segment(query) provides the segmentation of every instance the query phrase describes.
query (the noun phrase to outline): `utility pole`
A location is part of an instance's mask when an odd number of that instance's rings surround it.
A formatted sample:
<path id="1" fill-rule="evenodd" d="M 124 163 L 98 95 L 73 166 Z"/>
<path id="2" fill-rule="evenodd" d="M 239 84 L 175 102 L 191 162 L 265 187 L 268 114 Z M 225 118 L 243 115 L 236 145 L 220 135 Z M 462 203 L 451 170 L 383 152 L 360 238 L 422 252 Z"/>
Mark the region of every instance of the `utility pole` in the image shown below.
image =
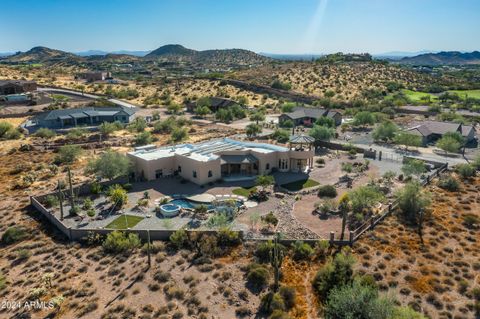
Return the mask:
<path id="1" fill-rule="evenodd" d="M 69 184 L 70 202 L 71 209 L 69 210 L 73 211 L 75 206 L 74 199 L 74 195 L 73 191 L 72 180 L 71 171 L 69 166 L 67 166 L 68 180 Z"/>
<path id="2" fill-rule="evenodd" d="M 64 218 L 63 200 L 63 193 L 61 188 L 60 179 L 58 182 L 58 187 L 57 185 L 58 191 L 58 197 L 60 205 L 60 210 L 61 220 L 65 219 Z"/>

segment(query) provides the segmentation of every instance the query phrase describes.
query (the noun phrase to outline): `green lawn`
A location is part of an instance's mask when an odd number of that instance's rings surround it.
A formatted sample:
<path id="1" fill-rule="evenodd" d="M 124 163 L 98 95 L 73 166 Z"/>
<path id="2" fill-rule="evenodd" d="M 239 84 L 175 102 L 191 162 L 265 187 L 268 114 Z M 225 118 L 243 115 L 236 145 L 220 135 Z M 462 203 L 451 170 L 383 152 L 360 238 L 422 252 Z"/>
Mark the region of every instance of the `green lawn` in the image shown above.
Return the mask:
<path id="1" fill-rule="evenodd" d="M 307 179 L 305 180 L 301 180 L 285 184 L 282 184 L 281 187 L 285 188 L 290 191 L 297 191 L 315 186 L 319 185 L 320 184 L 316 181 L 311 179 Z"/>
<path id="2" fill-rule="evenodd" d="M 424 92 L 413 91 L 411 90 L 403 89 L 402 91 L 408 99 L 409 99 L 413 102 L 420 102 L 422 97 L 426 96 L 430 96 L 431 101 L 437 100 L 438 98 L 438 97 L 432 94 Z"/>
<path id="3" fill-rule="evenodd" d="M 125 229 L 134 227 L 137 224 L 142 220 L 144 219 L 143 217 L 130 215 L 121 215 L 106 226 L 106 228 L 111 229 Z"/>
<path id="4" fill-rule="evenodd" d="M 476 89 L 478 90 L 450 90 L 447 92 L 458 94 L 461 99 L 465 99 L 465 97 L 480 99 L 480 89 Z"/>
<path id="5" fill-rule="evenodd" d="M 253 187 L 247 188 L 243 187 L 232 190 L 232 193 L 236 195 L 243 196 L 248 198 L 249 194 L 254 191 L 256 191 L 256 187 L 254 185 Z"/>

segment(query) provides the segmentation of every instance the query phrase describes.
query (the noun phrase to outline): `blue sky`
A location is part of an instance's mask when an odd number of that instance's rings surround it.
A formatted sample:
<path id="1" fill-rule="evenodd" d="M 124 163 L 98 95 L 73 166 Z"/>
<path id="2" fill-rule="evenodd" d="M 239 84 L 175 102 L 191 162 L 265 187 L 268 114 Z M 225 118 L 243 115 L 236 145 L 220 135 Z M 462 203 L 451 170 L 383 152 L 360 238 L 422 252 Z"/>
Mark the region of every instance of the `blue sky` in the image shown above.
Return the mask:
<path id="1" fill-rule="evenodd" d="M 113 50 L 151 50 L 168 43 L 178 43 L 190 48 L 201 50 L 215 48 L 244 48 L 259 52 L 284 53 L 305 53 L 362 52 L 379 53 L 391 51 L 458 50 L 465 51 L 480 50 L 480 0 L 474 0 L 155 0 L 22 0 L 14 1 L 0 0 L 2 11 L 0 22 L 0 52 L 24 51 L 38 45 L 69 51 L 81 51 L 90 49 Z"/>

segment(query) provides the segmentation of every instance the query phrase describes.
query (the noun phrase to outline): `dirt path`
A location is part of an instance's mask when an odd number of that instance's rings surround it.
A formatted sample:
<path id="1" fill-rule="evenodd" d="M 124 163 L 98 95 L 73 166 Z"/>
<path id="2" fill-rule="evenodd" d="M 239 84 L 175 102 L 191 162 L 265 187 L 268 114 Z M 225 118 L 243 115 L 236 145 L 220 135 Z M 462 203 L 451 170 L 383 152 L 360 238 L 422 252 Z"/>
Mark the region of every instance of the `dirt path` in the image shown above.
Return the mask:
<path id="1" fill-rule="evenodd" d="M 306 294 L 305 297 L 307 304 L 307 318 L 309 319 L 313 319 L 317 318 L 316 312 L 316 308 L 315 297 L 311 283 L 313 279 L 315 272 L 311 272 L 306 276 L 305 277 L 304 282 L 305 290 Z"/>

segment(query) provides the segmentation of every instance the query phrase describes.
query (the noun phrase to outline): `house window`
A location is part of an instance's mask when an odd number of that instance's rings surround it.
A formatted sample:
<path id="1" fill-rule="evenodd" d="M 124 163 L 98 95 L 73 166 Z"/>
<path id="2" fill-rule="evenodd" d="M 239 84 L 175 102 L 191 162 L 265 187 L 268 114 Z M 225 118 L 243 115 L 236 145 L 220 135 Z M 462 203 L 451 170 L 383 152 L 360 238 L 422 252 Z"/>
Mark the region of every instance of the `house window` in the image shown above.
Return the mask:
<path id="1" fill-rule="evenodd" d="M 211 170 L 209 170 L 208 173 L 208 177 L 212 177 L 212 175 L 213 175 Z"/>
<path id="2" fill-rule="evenodd" d="M 195 171 L 192 172 L 193 178 L 197 178 L 197 172 Z"/>
<path id="3" fill-rule="evenodd" d="M 269 170 L 270 169 L 270 165 L 268 162 L 266 165 L 266 168 L 264 169 Z"/>
<path id="4" fill-rule="evenodd" d="M 155 178 L 158 179 L 162 177 L 163 177 L 163 170 L 161 169 L 157 170 L 155 172 Z"/>
<path id="5" fill-rule="evenodd" d="M 178 168 L 178 172 L 181 172 L 182 170 L 182 168 L 179 164 Z"/>

